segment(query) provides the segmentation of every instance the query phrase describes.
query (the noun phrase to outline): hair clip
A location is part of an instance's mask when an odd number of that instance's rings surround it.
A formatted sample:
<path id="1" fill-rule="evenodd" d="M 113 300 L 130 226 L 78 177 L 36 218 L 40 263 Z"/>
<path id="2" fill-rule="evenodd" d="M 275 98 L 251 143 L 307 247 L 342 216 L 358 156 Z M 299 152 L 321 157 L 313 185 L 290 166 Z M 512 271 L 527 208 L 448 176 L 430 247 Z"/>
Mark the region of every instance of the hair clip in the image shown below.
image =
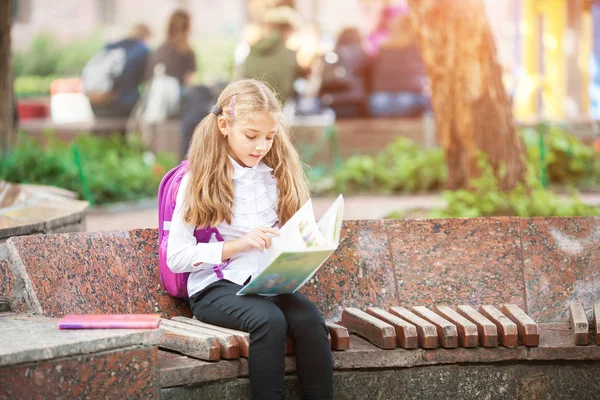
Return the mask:
<path id="1" fill-rule="evenodd" d="M 237 94 L 234 94 L 231 98 L 229 106 L 229 113 L 231 117 L 234 117 L 235 115 L 235 110 L 236 98 Z"/>
<path id="2" fill-rule="evenodd" d="M 214 114 L 216 116 L 220 116 L 222 113 L 222 107 L 217 104 L 215 104 L 212 108 L 210 112 Z"/>

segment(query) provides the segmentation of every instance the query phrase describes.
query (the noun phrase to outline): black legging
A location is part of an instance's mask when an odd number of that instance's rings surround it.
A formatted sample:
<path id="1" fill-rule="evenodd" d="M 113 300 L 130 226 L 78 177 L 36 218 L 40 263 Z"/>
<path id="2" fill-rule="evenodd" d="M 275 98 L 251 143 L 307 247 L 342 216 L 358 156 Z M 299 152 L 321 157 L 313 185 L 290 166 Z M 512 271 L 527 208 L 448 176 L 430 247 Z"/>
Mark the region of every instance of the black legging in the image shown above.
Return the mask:
<path id="1" fill-rule="evenodd" d="M 302 391 L 302 399 L 333 399 L 333 364 L 326 325 L 318 309 L 302 293 L 289 294 L 266 297 L 254 295 L 237 297 L 236 293 L 242 287 L 227 280 L 222 280 L 213 283 L 203 290 L 190 298 L 190 305 L 195 316 L 201 321 L 227 328 L 250 332 L 249 371 L 253 399 L 284 399 L 284 365 L 286 333 L 292 337 L 295 343 L 296 369 Z"/>

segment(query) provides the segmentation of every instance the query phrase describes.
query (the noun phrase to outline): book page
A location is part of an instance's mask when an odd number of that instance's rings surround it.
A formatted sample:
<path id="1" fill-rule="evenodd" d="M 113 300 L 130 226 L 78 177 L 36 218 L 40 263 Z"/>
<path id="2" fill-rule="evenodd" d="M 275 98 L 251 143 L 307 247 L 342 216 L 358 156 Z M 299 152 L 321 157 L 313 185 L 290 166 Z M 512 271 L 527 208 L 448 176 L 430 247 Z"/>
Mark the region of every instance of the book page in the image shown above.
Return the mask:
<path id="1" fill-rule="evenodd" d="M 264 270 L 238 292 L 238 295 L 257 294 L 269 295 L 276 294 L 293 293 L 303 285 L 319 268 L 334 251 L 330 249 L 328 250 L 319 250 L 299 252 L 286 252 L 282 253 Z"/>
<path id="2" fill-rule="evenodd" d="M 264 252 L 259 255 L 259 264 L 265 267 L 268 265 L 283 252 L 288 252 L 303 251 L 307 249 L 322 247 L 328 245 L 315 221 L 312 201 L 309 199 L 292 217 L 284 226 L 280 228 L 278 236 L 272 236 L 271 246 Z"/>
<path id="3" fill-rule="evenodd" d="M 335 245 L 339 242 L 344 210 L 344 200 L 342 195 L 339 195 L 338 197 L 321 217 L 318 223 L 319 228 L 328 245 Z"/>
<path id="4" fill-rule="evenodd" d="M 343 197 L 340 195 L 324 214 L 317 225 L 315 221 L 312 204 L 310 200 L 280 229 L 280 235 L 273 237 L 272 243 L 269 249 L 259 255 L 259 262 L 262 267 L 257 274 L 253 274 L 251 281 L 239 291 L 237 295 L 254 294 L 270 295 L 286 293 L 293 293 L 302 286 L 312 277 L 339 245 L 344 207 Z"/>

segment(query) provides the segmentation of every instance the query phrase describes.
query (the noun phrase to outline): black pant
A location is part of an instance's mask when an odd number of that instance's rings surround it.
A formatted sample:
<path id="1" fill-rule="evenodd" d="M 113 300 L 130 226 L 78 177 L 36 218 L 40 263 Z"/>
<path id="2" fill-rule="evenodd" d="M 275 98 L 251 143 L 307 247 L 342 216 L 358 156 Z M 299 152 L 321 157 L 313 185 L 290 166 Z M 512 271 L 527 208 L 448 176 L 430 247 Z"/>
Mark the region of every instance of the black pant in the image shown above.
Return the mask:
<path id="1" fill-rule="evenodd" d="M 253 399 L 284 399 L 284 365 L 286 333 L 292 337 L 295 344 L 296 368 L 304 399 L 333 399 L 333 364 L 326 325 L 318 309 L 301 293 L 281 295 L 266 297 L 253 295 L 247 296 L 237 296 L 236 292 L 242 287 L 227 280 L 221 280 L 212 284 L 190 298 L 190 305 L 196 318 L 207 323 L 250 333 L 249 372 Z"/>

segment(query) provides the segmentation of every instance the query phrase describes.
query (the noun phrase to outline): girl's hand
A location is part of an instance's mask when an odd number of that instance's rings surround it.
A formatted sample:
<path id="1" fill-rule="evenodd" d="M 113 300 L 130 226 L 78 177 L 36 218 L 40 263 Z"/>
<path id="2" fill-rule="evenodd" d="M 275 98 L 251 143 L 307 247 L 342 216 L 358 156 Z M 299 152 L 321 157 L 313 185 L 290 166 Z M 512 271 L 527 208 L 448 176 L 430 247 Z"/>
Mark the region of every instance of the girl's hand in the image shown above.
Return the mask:
<path id="1" fill-rule="evenodd" d="M 271 243 L 271 239 L 273 235 L 278 235 L 279 231 L 276 228 L 263 227 L 259 228 L 256 228 L 239 238 L 225 242 L 223 246 L 222 259 L 226 260 L 234 256 L 239 253 L 247 252 L 254 248 L 259 250 L 261 252 L 270 247 Z"/>
<path id="2" fill-rule="evenodd" d="M 262 252 L 271 245 L 271 239 L 272 235 L 278 235 L 278 230 L 273 228 L 263 227 L 261 228 L 256 228 L 249 232 L 245 235 L 238 239 L 240 246 L 240 252 L 247 252 L 254 248 L 255 248 Z"/>

